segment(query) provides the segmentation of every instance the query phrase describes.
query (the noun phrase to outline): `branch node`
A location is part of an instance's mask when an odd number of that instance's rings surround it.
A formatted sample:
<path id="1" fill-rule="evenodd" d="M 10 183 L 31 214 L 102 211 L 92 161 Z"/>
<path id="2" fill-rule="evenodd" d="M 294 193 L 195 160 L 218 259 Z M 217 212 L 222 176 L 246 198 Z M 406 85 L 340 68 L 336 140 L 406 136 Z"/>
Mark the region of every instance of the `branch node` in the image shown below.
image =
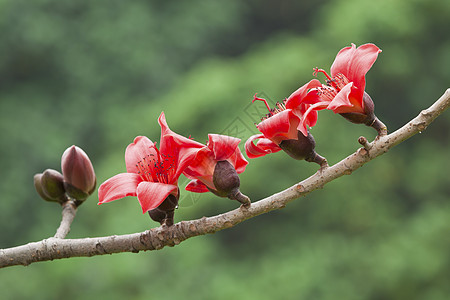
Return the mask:
<path id="1" fill-rule="evenodd" d="M 347 169 L 343 171 L 343 174 L 346 175 L 351 175 L 353 171 L 351 169 Z"/>
<path id="2" fill-rule="evenodd" d="M 98 252 L 99 253 L 104 254 L 108 253 L 105 249 L 100 241 L 97 241 L 95 245 L 95 247 Z"/>
<path id="3" fill-rule="evenodd" d="M 360 136 L 358 139 L 358 142 L 363 146 L 365 150 L 369 151 L 372 147 L 372 146 L 364 136 Z"/>
<path id="4" fill-rule="evenodd" d="M 295 186 L 295 190 L 296 189 L 298 193 L 303 193 L 305 190 L 304 186 L 300 184 L 298 184 Z"/>

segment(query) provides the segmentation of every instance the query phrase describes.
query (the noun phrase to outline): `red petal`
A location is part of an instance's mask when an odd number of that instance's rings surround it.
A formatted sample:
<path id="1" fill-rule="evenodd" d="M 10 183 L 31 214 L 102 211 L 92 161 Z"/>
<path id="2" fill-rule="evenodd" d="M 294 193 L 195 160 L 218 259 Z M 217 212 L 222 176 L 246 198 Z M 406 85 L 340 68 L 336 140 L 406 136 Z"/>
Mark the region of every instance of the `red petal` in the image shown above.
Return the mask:
<path id="1" fill-rule="evenodd" d="M 130 173 L 122 173 L 118 174 L 107 180 L 100 186 L 98 190 L 99 204 L 105 203 L 120 199 L 127 196 L 136 196 L 136 191 L 139 184 L 142 180 L 140 176 L 136 174 Z"/>
<path id="2" fill-rule="evenodd" d="M 209 134 L 208 137 L 209 139 L 208 144 L 208 148 L 212 150 L 214 158 L 218 161 L 227 159 L 235 153 L 239 143 L 240 139 L 224 135 L 214 134 Z"/>
<path id="3" fill-rule="evenodd" d="M 376 60 L 378 55 L 381 51 L 375 44 L 366 44 L 362 45 L 357 48 L 353 43 L 352 46 L 341 49 L 331 67 L 331 75 L 332 77 L 341 72 L 349 81 L 354 83 L 355 87 L 359 89 L 361 93 L 361 100 L 365 87 L 365 75 L 370 69 Z"/>
<path id="4" fill-rule="evenodd" d="M 267 155 L 268 154 L 277 152 L 281 150 L 281 148 L 270 140 L 266 138 L 265 139 L 263 134 L 252 135 L 246 142 L 245 145 L 245 149 L 246 153 L 249 158 L 255 158 Z M 256 145 L 252 142 L 258 139 L 260 139 L 259 140 Z"/>
<path id="5" fill-rule="evenodd" d="M 308 132 L 306 127 L 307 125 L 311 127 L 314 126 L 317 120 L 317 110 L 321 110 L 327 108 L 329 102 L 320 102 L 310 106 L 309 107 L 303 115 L 301 119 L 301 121 L 298 125 L 297 130 L 301 131 L 304 136 L 308 136 Z"/>
<path id="6" fill-rule="evenodd" d="M 238 149 L 237 147 L 235 152 L 228 160 L 234 167 L 237 173 L 240 174 L 245 171 L 245 169 L 248 164 L 248 162 L 244 157 L 239 148 Z"/>
<path id="7" fill-rule="evenodd" d="M 342 107 L 351 107 L 354 105 L 350 102 L 349 97 L 353 83 L 351 82 L 350 82 L 341 89 L 329 104 L 327 108 L 327 109 L 332 110 L 336 113 L 336 109 L 337 110 Z"/>
<path id="8" fill-rule="evenodd" d="M 305 105 L 312 104 L 314 104 L 321 101 L 321 99 L 318 92 L 319 92 L 318 89 L 313 89 L 312 91 L 311 89 L 303 99 L 302 102 L 303 105 L 301 107 Z"/>
<path id="9" fill-rule="evenodd" d="M 351 112 L 360 113 L 364 113 L 363 105 L 360 101 L 359 96 L 359 92 L 355 93 L 355 89 L 351 83 L 349 83 L 338 93 L 330 103 L 327 108 L 331 110 L 335 113 L 347 113 Z"/>
<path id="10" fill-rule="evenodd" d="M 261 122 L 257 126 L 258 130 L 263 133 L 265 137 L 273 141 L 274 143 L 279 144 L 282 140 L 291 139 L 297 139 L 297 127 L 300 121 L 299 117 L 292 113 L 292 109 L 287 109 L 272 116 Z"/>
<path id="11" fill-rule="evenodd" d="M 306 109 L 302 111 L 303 110 L 295 109 L 297 110 L 293 110 L 293 113 L 297 115 L 301 120 L 301 124 L 302 122 L 305 124 L 310 128 L 316 125 L 318 119 L 318 115 L 317 110 L 321 110 L 319 109 L 313 109 L 308 112 L 308 114 L 305 113 L 309 110 Z M 312 105 L 307 105 L 306 108 L 308 108 Z M 299 128 L 300 124 L 299 125 L 297 128 Z"/>
<path id="12" fill-rule="evenodd" d="M 190 163 L 194 158 L 196 154 L 201 148 L 206 146 L 195 141 L 182 136 L 170 130 L 165 119 L 164 113 L 162 112 L 158 120 L 161 127 L 161 131 L 160 150 L 161 154 L 170 157 L 174 160 L 175 164 L 175 171 L 169 180 L 169 183 L 175 183 L 180 175 L 183 171 Z"/>
<path id="13" fill-rule="evenodd" d="M 125 158 L 126 168 L 128 173 L 138 173 L 137 167 L 135 166 L 145 158 L 150 156 L 157 157 L 157 153 L 155 149 L 155 144 L 151 140 L 144 136 L 137 136 L 134 140 L 134 142 L 128 145 L 127 149 L 126 147 Z"/>
<path id="14" fill-rule="evenodd" d="M 203 176 L 208 175 L 212 176 L 214 171 L 215 166 L 218 161 L 213 158 L 213 153 L 207 146 L 198 151 L 195 157 L 191 162 L 189 166 L 182 172 L 190 178 L 193 179 Z"/>
<path id="15" fill-rule="evenodd" d="M 305 98 L 307 95 L 309 90 L 313 88 L 321 87 L 322 85 L 319 80 L 315 79 L 313 79 L 298 89 L 289 96 L 285 105 L 287 109 L 292 109 L 296 108 L 301 104 L 304 102 Z M 312 93 L 314 94 L 308 95 L 310 96 L 308 100 L 310 102 L 314 102 L 314 99 L 310 99 L 312 98 L 317 98 L 318 101 L 318 98 L 317 93 Z M 316 97 L 312 96 L 316 95 Z"/>
<path id="16" fill-rule="evenodd" d="M 213 175 L 217 160 L 214 159 L 212 151 L 209 148 L 205 147 L 198 152 L 195 158 L 188 167 L 184 169 L 183 174 L 190 179 L 199 179 L 205 184 L 213 188 L 214 188 L 213 179 Z"/>
<path id="17" fill-rule="evenodd" d="M 177 185 L 161 183 L 157 183 L 144 181 L 139 184 L 137 188 L 137 196 L 140 204 L 144 213 L 159 206 L 167 197 L 170 193 L 171 194 L 177 195 L 178 191 Z"/>
<path id="18" fill-rule="evenodd" d="M 209 191 L 206 185 L 204 184 L 199 180 L 195 179 L 195 180 L 190 181 L 186 187 L 185 186 L 185 190 L 192 192 L 198 193 L 202 193 L 209 192 Z"/>

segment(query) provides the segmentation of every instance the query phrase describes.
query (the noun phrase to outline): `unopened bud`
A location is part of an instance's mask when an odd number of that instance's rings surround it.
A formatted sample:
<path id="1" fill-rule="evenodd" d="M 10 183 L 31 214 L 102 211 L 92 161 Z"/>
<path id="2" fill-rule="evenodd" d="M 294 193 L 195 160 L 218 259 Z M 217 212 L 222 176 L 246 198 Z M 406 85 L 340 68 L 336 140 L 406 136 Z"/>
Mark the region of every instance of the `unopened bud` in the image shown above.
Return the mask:
<path id="1" fill-rule="evenodd" d="M 34 177 L 34 184 L 36 189 L 38 193 L 43 199 L 47 201 L 58 202 L 62 203 L 66 200 L 65 195 L 65 191 L 63 183 L 63 175 L 57 171 L 51 169 L 47 169 L 41 174 L 36 174 Z"/>
<path id="2" fill-rule="evenodd" d="M 67 193 L 72 198 L 83 201 L 95 190 L 96 182 L 95 173 L 91 161 L 85 152 L 80 148 L 76 146 L 72 146 L 65 150 L 62 156 L 61 163 L 62 172 L 64 177 L 64 186 Z"/>
<path id="3" fill-rule="evenodd" d="M 235 169 L 231 163 L 225 160 L 221 161 L 218 161 L 215 167 L 213 175 L 213 182 L 216 189 L 210 189 L 210 191 L 219 196 L 223 197 L 227 197 L 233 200 L 236 200 L 248 207 L 251 203 L 249 198 L 241 193 L 239 189 L 240 187 L 240 180 L 238 175 Z"/>
<path id="4" fill-rule="evenodd" d="M 178 207 L 178 203 L 180 191 L 178 190 L 177 196 L 171 194 L 156 208 L 148 211 L 150 218 L 155 221 L 160 223 L 162 225 L 172 226 L 174 223 L 174 210 Z"/>

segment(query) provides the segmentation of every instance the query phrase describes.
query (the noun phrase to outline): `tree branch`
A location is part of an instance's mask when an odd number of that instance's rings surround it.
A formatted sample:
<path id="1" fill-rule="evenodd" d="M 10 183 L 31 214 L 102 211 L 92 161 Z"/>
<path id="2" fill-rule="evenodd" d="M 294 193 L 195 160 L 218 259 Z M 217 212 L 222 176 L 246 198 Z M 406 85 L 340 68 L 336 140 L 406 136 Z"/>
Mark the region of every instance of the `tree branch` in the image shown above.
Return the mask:
<path id="1" fill-rule="evenodd" d="M 28 265 L 34 262 L 73 257 L 82 257 L 125 252 L 135 252 L 161 249 L 166 246 L 174 246 L 191 237 L 213 233 L 236 225 L 248 219 L 273 210 L 285 207 L 288 202 L 305 195 L 344 175 L 348 175 L 371 160 L 385 153 L 393 147 L 416 134 L 425 130 L 430 123 L 450 106 L 450 88 L 430 107 L 422 112 L 403 127 L 388 135 L 382 136 L 369 143 L 363 137 L 358 140 L 364 147 L 332 166 L 318 171 L 308 178 L 283 191 L 253 203 L 249 208 L 242 207 L 213 217 L 204 217 L 200 219 L 180 222 L 170 227 L 162 226 L 139 233 L 94 238 L 72 239 L 57 239 L 58 232 L 54 237 L 16 247 L 0 250 L 0 267 L 4 267 L 16 265 Z"/>

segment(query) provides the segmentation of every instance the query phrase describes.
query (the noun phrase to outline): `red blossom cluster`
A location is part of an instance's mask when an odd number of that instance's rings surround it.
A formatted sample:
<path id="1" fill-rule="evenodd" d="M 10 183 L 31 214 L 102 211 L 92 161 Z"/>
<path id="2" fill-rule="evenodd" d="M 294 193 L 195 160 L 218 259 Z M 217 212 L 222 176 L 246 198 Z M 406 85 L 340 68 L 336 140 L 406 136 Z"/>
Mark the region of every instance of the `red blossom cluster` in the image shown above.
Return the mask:
<path id="1" fill-rule="evenodd" d="M 209 134 L 207 146 L 178 134 L 169 129 L 163 112 L 158 119 L 161 130 L 160 145 L 144 136 L 139 136 L 126 148 L 125 155 L 126 173 L 117 174 L 102 183 L 98 190 L 99 204 L 110 202 L 128 196 L 137 196 L 143 212 L 148 212 L 152 219 L 168 226 L 173 224 L 174 211 L 177 206 L 180 195 L 178 184 L 179 177 L 182 173 L 191 180 L 185 190 L 198 193 L 211 192 L 216 195 L 239 201 L 245 207 L 250 206 L 250 199 L 240 192 L 240 182 L 238 174 L 243 173 L 248 163 L 242 154 L 238 146 L 240 139 L 218 134 Z M 251 159 L 282 150 L 295 159 L 302 159 L 320 164 L 322 168 L 327 166 L 327 160 L 315 152 L 315 141 L 308 129 L 316 124 L 319 110 L 327 109 L 339 114 L 354 123 L 366 124 L 375 128 L 380 135 L 386 133 L 386 127 L 375 117 L 373 101 L 365 91 L 365 76 L 381 51 L 375 44 L 367 44 L 357 47 L 353 44 L 339 51 L 330 69 L 330 75 L 322 69 L 314 68 L 314 74 L 323 73 L 326 78 L 326 84 L 322 84 L 319 80 L 313 79 L 295 91 L 287 98 L 271 109 L 266 100 L 255 95 L 253 101 L 264 101 L 269 111 L 256 126 L 261 133 L 250 137 L 245 144 L 246 155 Z M 37 176 L 38 190 L 44 198 L 59 201 L 62 194 L 72 187 L 86 195 L 91 193 L 95 184 L 95 174 L 89 168 L 88 158 L 81 149 L 71 147 L 69 152 L 63 156 L 63 170 L 64 178 L 59 180 L 52 179 L 62 177 L 52 173 Z M 51 186 L 53 182 L 61 183 L 55 187 Z M 54 181 L 46 181 L 48 177 Z"/>
<path id="2" fill-rule="evenodd" d="M 250 205 L 250 199 L 239 191 L 240 181 L 237 174 L 242 173 L 248 163 L 237 146 L 241 140 L 236 138 L 217 134 L 210 134 L 207 146 L 182 136 L 170 130 L 167 123 L 163 112 L 158 119 L 161 129 L 160 147 L 146 137 L 140 135 L 126 148 L 125 159 L 127 172 L 116 175 L 104 182 L 99 188 L 99 204 L 113 201 L 128 196 L 137 196 L 144 214 L 147 211 L 152 219 L 166 225 L 172 225 L 174 212 L 177 206 L 180 193 L 178 186 L 178 180 L 181 173 L 193 180 L 186 186 L 186 190 L 199 193 L 210 191 L 219 196 L 237 200 L 246 206 Z"/>
<path id="3" fill-rule="evenodd" d="M 344 48 L 338 53 L 330 69 L 330 75 L 322 69 L 315 68 L 313 74 L 323 73 L 327 79 L 326 84 L 322 84 L 315 78 L 301 87 L 281 103 L 277 103 L 275 109 L 270 109 L 266 100 L 255 96 L 253 101 L 258 100 L 264 101 L 269 110 L 269 114 L 263 117 L 257 127 L 261 134 L 251 136 L 244 146 L 249 159 L 259 157 L 282 150 L 295 159 L 303 159 L 316 162 L 322 166 L 326 166 L 326 160 L 314 151 L 315 141 L 306 127 L 312 127 L 316 124 L 319 110 L 327 109 L 339 114 L 354 123 L 366 124 L 375 128 L 379 134 L 386 134 L 386 127 L 375 117 L 373 101 L 365 91 L 365 75 L 372 66 L 381 50 L 374 44 L 364 44 L 357 48 L 353 43 L 352 46 Z"/>

